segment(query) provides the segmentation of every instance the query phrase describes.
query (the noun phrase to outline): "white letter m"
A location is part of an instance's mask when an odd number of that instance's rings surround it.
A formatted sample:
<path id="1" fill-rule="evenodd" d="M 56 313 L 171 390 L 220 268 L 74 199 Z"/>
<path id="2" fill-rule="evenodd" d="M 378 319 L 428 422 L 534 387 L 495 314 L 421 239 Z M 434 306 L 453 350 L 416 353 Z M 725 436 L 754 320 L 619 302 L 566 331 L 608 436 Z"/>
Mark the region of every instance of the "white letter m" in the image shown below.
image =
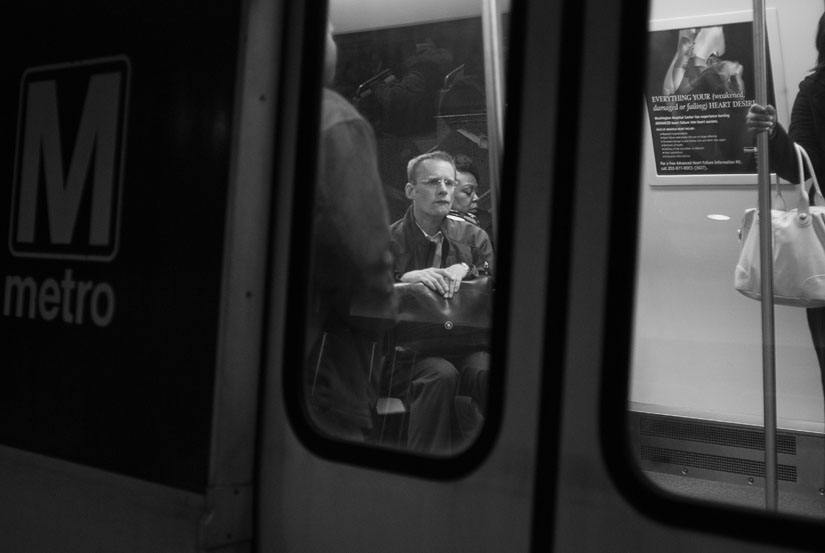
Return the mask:
<path id="1" fill-rule="evenodd" d="M 80 206 L 92 159 L 94 159 L 88 246 L 107 246 L 111 240 L 110 229 L 113 217 L 113 190 L 117 181 L 116 168 L 121 73 L 92 74 L 89 81 L 68 172 L 64 173 L 56 81 L 52 80 L 35 81 L 28 84 L 20 173 L 16 239 L 17 243 L 34 243 L 42 167 L 50 244 L 67 245 L 72 243 Z"/>

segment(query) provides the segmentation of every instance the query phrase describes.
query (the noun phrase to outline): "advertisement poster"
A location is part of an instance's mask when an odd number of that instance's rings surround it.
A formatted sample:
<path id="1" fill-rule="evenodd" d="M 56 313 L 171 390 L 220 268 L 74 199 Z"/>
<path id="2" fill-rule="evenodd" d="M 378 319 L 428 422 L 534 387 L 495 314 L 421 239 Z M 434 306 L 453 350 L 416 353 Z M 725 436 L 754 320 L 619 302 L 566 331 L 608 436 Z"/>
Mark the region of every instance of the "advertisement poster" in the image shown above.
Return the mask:
<path id="1" fill-rule="evenodd" d="M 649 59 L 645 97 L 652 139 L 656 174 L 660 176 L 725 175 L 756 173 L 756 163 L 752 148 L 755 139 L 746 129 L 745 117 L 755 97 L 752 21 L 650 31 L 649 36 Z M 768 62 L 768 101 L 775 105 L 771 84 L 770 67 Z"/>

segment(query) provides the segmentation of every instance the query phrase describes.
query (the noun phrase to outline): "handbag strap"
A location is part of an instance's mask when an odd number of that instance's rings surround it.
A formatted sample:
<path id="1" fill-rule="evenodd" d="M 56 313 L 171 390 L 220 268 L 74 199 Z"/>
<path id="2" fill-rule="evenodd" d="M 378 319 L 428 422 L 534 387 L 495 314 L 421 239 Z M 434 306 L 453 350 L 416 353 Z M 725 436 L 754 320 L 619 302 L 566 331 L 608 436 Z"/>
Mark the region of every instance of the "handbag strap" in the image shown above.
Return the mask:
<path id="1" fill-rule="evenodd" d="M 810 209 L 809 192 L 805 184 L 805 174 L 803 164 L 807 168 L 812 180 L 812 186 L 818 195 L 823 199 L 823 195 L 819 185 L 817 177 L 810 158 L 806 150 L 797 143 L 793 143 L 796 151 L 798 168 L 800 176 L 800 186 L 801 190 L 798 208 L 799 214 L 809 215 Z"/>

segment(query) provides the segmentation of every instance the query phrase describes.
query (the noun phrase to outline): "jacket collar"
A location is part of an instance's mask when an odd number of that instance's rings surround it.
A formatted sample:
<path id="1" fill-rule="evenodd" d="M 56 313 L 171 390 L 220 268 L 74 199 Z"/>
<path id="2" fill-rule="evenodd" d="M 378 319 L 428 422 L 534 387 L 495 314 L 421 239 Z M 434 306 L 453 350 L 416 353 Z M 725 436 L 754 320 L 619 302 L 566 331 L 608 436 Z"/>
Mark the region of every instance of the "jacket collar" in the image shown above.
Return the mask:
<path id="1" fill-rule="evenodd" d="M 421 228 L 417 223 L 414 216 L 412 204 L 404 215 L 404 224 L 408 229 L 407 234 L 411 237 L 415 237 L 417 242 L 418 239 L 426 239 Z M 445 216 L 438 228 L 445 238 L 448 236 L 448 232 L 452 223 L 449 217 Z"/>

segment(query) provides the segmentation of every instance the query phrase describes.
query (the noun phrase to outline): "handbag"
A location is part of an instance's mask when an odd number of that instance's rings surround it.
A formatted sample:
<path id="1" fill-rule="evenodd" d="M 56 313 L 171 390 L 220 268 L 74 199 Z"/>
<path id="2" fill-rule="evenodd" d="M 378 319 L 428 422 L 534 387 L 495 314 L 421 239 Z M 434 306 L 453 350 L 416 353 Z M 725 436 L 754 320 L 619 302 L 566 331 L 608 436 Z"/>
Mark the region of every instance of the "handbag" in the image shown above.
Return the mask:
<path id="1" fill-rule="evenodd" d="M 812 185 L 821 198 L 822 194 L 808 154 L 800 145 L 795 144 L 798 168 L 800 176 L 799 201 L 796 210 L 771 210 L 773 245 L 773 272 L 774 304 L 809 308 L 825 306 L 825 207 L 810 204 L 808 191 L 805 185 L 803 160 L 811 176 Z M 759 241 L 759 214 L 757 209 L 752 208 L 745 211 L 740 230 L 740 253 L 735 272 L 735 288 L 750 299 L 761 300 L 760 254 Z"/>
<path id="2" fill-rule="evenodd" d="M 398 321 L 394 330 L 396 345 L 415 350 L 418 354 L 453 355 L 489 349 L 492 317 L 493 282 L 491 277 L 486 276 L 462 282 L 458 292 L 450 300 L 420 283 L 399 283 L 394 285 L 398 301 Z"/>

